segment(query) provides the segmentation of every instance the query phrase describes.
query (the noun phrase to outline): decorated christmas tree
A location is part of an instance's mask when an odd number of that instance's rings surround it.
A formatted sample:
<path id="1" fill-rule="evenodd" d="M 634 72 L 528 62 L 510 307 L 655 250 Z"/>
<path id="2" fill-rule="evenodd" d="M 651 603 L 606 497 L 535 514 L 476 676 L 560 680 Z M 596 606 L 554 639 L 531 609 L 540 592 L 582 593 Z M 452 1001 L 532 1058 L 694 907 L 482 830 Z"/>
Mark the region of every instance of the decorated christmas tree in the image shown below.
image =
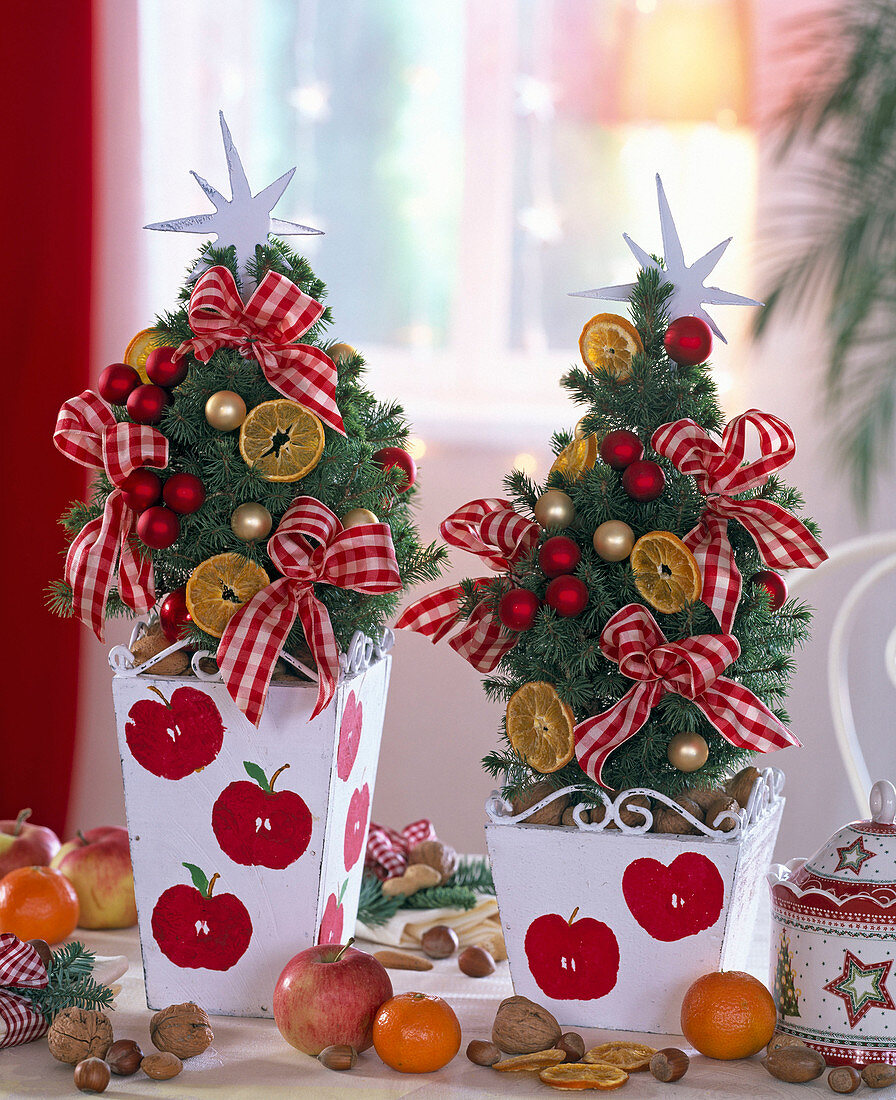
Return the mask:
<path id="1" fill-rule="evenodd" d="M 318 231 L 270 216 L 292 175 L 291 171 L 253 196 L 222 114 L 221 123 L 232 191 L 230 201 L 199 176 L 195 176 L 216 211 L 146 227 L 218 237 L 205 244 L 180 293 L 178 304 L 132 341 L 122 362 L 103 370 L 98 387 L 66 402 L 59 414 L 54 441 L 63 454 L 98 472 L 89 500 L 73 504 L 62 520 L 70 539 L 63 580 L 52 586 L 51 605 L 60 614 L 77 615 L 102 639 L 108 616 L 148 613 L 157 605 L 165 642 L 215 654 L 229 692 L 250 720 L 258 724 L 270 680 L 282 655 L 298 677 L 304 668 L 319 680 L 316 713 L 330 702 L 339 673 L 339 657 L 356 633 L 380 639 L 405 587 L 437 576 L 443 550 L 421 545 L 410 513 L 416 469 L 404 445 L 409 431 L 400 405 L 378 400 L 365 386 L 363 357 L 349 344 L 329 342 L 324 283 L 279 237 Z"/>
<path id="2" fill-rule="evenodd" d="M 625 237 L 641 268 L 633 284 L 584 292 L 579 296 L 627 302 L 631 318 L 604 312 L 587 321 L 579 343 L 584 365 L 571 368 L 561 382 L 581 411 L 576 425 L 553 436 L 554 464 L 540 485 L 518 470 L 505 479 L 507 498 L 483 498 L 464 505 L 441 525 L 445 540 L 478 556 L 493 572 L 423 598 L 405 612 L 398 624 L 449 643 L 486 678 L 486 692 L 507 704 L 502 746 L 483 761 L 509 799 L 518 798 L 546 780 L 556 789 L 579 786 L 586 802 L 602 789 L 617 792 L 643 786 L 670 796 L 723 784 L 758 753 L 800 743 L 786 727 L 785 703 L 794 647 L 807 636 L 809 608 L 787 596 L 780 570 L 815 566 L 825 558 L 810 520 L 801 520 L 802 498 L 777 475 L 796 453 L 792 432 L 777 416 L 753 409 L 726 422 L 708 363 L 713 335 L 725 339 L 704 305 L 760 305 L 751 299 L 703 285 L 728 242 L 687 266 L 669 207 L 657 178 L 664 256 L 659 260 Z M 748 458 L 751 430 L 758 438 L 758 457 Z"/>
<path id="3" fill-rule="evenodd" d="M 782 928 L 778 948 L 774 988 L 774 997 L 781 1016 L 800 1016 L 799 1007 L 799 992 L 796 988 L 792 963 L 790 944 L 785 933 Z"/>

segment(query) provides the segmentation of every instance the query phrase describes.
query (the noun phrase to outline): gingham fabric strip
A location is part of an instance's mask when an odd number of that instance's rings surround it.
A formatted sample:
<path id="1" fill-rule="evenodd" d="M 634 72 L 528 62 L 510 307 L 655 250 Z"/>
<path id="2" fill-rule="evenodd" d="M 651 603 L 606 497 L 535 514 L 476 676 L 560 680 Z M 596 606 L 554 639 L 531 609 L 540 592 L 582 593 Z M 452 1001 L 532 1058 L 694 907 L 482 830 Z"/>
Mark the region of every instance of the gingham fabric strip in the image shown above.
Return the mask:
<path id="1" fill-rule="evenodd" d="M 345 529 L 332 511 L 313 497 L 298 497 L 288 509 L 266 547 L 272 562 L 284 574 L 245 603 L 229 621 L 216 652 L 218 664 L 229 694 L 254 725 L 259 723 L 276 661 L 298 616 L 318 669 L 319 689 L 312 719 L 331 702 L 339 672 L 339 650 L 326 607 L 314 594 L 314 584 L 322 583 L 369 594 L 382 594 L 400 590 L 402 585 L 388 524 L 373 523 Z"/>
<path id="2" fill-rule="evenodd" d="M 753 538 L 764 564 L 776 568 L 814 568 L 827 558 L 827 554 L 805 525 L 776 503 L 761 499 L 735 500 L 733 496 L 762 486 L 770 475 L 788 464 L 795 454 L 795 439 L 788 425 L 775 416 L 753 409 L 728 422 L 719 445 L 698 424 L 686 418 L 660 427 L 652 436 L 651 445 L 686 475 L 694 476 L 699 490 L 707 499 L 699 523 L 683 539 L 698 561 L 703 579 L 702 599 L 715 614 L 724 632 L 731 629 L 742 591 L 742 582 L 727 535 L 727 520 L 738 520 Z M 746 432 L 750 424 L 756 429 L 760 444 L 760 459 L 744 464 Z"/>
<path id="3" fill-rule="evenodd" d="M 402 875 L 407 866 L 409 849 L 424 841 L 437 839 L 434 827 L 429 819 L 422 819 L 409 824 L 399 832 L 371 822 L 369 829 L 366 851 L 365 866 L 369 869 L 381 880 Z"/>
<path id="4" fill-rule="evenodd" d="M 280 273 L 268 271 L 244 306 L 232 274 L 226 267 L 212 267 L 198 278 L 189 302 L 188 317 L 194 338 L 181 344 L 171 356 L 175 361 L 190 351 L 200 362 L 205 362 L 221 347 L 235 347 L 246 358 L 255 357 L 270 384 L 285 397 L 302 404 L 316 414 L 325 424 L 344 435 L 345 429 L 335 400 L 337 369 L 331 358 L 317 347 L 294 342 L 320 318 L 324 307 Z"/>
<path id="5" fill-rule="evenodd" d="M 750 690 L 720 674 L 740 655 L 740 645 L 734 635 L 698 635 L 669 644 L 650 612 L 642 604 L 629 604 L 617 611 L 605 625 L 600 642 L 603 655 L 618 665 L 621 672 L 636 682 L 620 700 L 602 713 L 584 720 L 575 727 L 576 754 L 582 769 L 602 786 L 602 768 L 609 754 L 643 726 L 652 709 L 667 691 L 690 699 L 724 738 L 737 747 L 764 753 L 800 743 Z"/>
<path id="6" fill-rule="evenodd" d="M 110 589 L 116 580 L 122 601 L 138 614 L 148 612 L 156 602 L 151 560 L 141 553 L 133 535 L 137 515 L 124 501 L 120 487 L 130 473 L 141 467 L 165 468 L 168 463 L 168 439 L 154 427 L 127 423 L 117 423 L 108 405 L 94 392 L 88 390 L 64 404 L 59 412 L 53 438 L 57 449 L 72 460 L 90 468 L 104 469 L 115 488 L 106 499 L 103 515 L 87 523 L 71 543 L 66 557 L 65 576 L 72 588 L 74 612 L 102 641 L 104 637 L 104 612 Z"/>
<path id="7" fill-rule="evenodd" d="M 47 970 L 34 948 L 11 933 L 1 933 L 0 938 L 0 987 L 43 988 L 48 984 Z M 0 1046 L 11 1046 L 28 1042 L 44 1034 L 48 1026 L 43 1014 L 37 1010 L 28 998 L 13 992 L 8 988 L 0 988 L 0 1018 L 5 1026 L 5 1033 L 0 1041 Z"/>

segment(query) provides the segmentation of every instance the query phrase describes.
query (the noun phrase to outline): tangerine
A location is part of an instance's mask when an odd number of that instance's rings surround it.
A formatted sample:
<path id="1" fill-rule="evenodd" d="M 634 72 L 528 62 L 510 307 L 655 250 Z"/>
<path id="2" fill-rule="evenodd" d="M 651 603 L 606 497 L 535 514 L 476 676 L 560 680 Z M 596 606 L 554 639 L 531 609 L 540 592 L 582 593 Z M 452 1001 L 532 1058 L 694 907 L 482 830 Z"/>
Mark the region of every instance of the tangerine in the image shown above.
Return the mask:
<path id="1" fill-rule="evenodd" d="M 777 1014 L 774 999 L 764 984 L 748 973 L 739 971 L 708 972 L 690 986 L 683 1000 L 681 1010 L 681 1030 L 689 1042 L 703 1055 L 722 1060 L 748 1058 L 760 1051 L 771 1039 L 777 1023 Z"/>
<path id="2" fill-rule="evenodd" d="M 438 996 L 416 992 L 406 992 L 392 997 L 379 1008 L 373 1024 L 373 1045 L 381 1060 L 391 1068 L 404 1073 L 429 1073 L 442 1068 L 457 1054 L 461 1044 L 461 1028 L 456 1014 L 449 1004 Z"/>
<path id="3" fill-rule="evenodd" d="M 0 879 L 0 932 L 11 932 L 22 940 L 42 939 L 51 944 L 56 944 L 71 934 L 77 925 L 80 907 L 77 893 L 67 877 L 58 869 L 41 866 L 27 866 L 15 869 Z"/>

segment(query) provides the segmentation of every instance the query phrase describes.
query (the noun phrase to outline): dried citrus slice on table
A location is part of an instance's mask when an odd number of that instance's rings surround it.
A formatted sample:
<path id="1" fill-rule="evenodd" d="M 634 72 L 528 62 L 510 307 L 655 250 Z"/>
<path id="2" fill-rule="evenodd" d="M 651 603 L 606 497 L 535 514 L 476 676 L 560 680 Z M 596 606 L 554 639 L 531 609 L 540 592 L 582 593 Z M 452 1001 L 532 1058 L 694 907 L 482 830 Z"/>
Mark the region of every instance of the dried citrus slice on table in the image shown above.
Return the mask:
<path id="1" fill-rule="evenodd" d="M 217 555 L 203 562 L 195 568 L 186 584 L 186 598 L 187 608 L 196 626 L 214 637 L 221 637 L 230 619 L 242 605 L 270 583 L 267 573 L 262 567 L 239 554 L 231 552 Z"/>
<path id="2" fill-rule="evenodd" d="M 137 333 L 128 344 L 124 354 L 124 362 L 138 371 L 142 381 L 147 384 L 149 380 L 146 370 L 146 361 L 150 351 L 157 345 L 157 331 L 152 328 L 146 328 Z"/>
<path id="3" fill-rule="evenodd" d="M 538 1074 L 541 1081 L 557 1089 L 574 1090 L 608 1090 L 618 1088 L 625 1084 L 629 1075 L 623 1070 L 611 1064 L 567 1063 L 546 1068 Z"/>
<path id="4" fill-rule="evenodd" d="M 512 1056 L 493 1064 L 492 1068 L 500 1072 L 532 1075 L 539 1074 L 548 1067 L 555 1066 L 563 1061 L 565 1057 L 565 1052 L 556 1048 L 552 1048 L 543 1051 Z"/>
<path id="5" fill-rule="evenodd" d="M 698 564 L 693 554 L 677 536 L 667 531 L 652 531 L 638 539 L 631 552 L 629 559 L 633 572 L 635 586 L 643 598 L 658 611 L 665 613 L 677 612 L 699 599 L 702 588 L 702 578 Z"/>
<path id="6" fill-rule="evenodd" d="M 513 694 L 507 704 L 506 717 L 507 734 L 513 748 L 532 768 L 544 774 L 555 772 L 571 760 L 574 752 L 573 726 L 574 718 L 571 708 L 561 700 L 553 686 L 545 682 L 537 681 L 525 684 Z"/>
<path id="7" fill-rule="evenodd" d="M 576 480 L 587 470 L 593 468 L 597 460 L 598 454 L 598 443 L 596 435 L 591 434 L 581 439 L 575 439 L 562 450 L 555 460 L 551 468 L 550 473 L 558 472 L 570 480 Z"/>
<path id="8" fill-rule="evenodd" d="M 594 316 L 585 325 L 580 336 L 579 345 L 583 361 L 590 371 L 606 371 L 621 381 L 631 376 L 632 356 L 643 352 L 643 344 L 636 328 L 625 318 L 619 315 L 607 313 Z"/>
<path id="9" fill-rule="evenodd" d="M 649 1066 L 650 1060 L 657 1050 L 647 1045 L 628 1041 L 613 1041 L 595 1047 L 586 1052 L 583 1060 L 587 1063 L 603 1064 L 615 1067 L 629 1073 L 645 1070 Z"/>
<path id="10" fill-rule="evenodd" d="M 314 414 L 298 403 L 287 399 L 277 399 L 259 404 L 249 412 L 240 429 L 239 450 L 246 463 L 268 481 L 289 482 L 298 480 L 314 469 L 320 459 L 324 445 L 324 433 L 322 423 Z"/>

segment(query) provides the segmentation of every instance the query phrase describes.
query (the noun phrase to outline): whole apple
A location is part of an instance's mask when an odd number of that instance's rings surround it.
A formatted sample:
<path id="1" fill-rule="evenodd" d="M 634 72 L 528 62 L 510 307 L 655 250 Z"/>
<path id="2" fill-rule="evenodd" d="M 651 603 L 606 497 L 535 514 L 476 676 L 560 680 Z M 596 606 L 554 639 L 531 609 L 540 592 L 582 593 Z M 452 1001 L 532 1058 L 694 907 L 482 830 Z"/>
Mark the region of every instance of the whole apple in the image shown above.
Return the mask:
<path id="1" fill-rule="evenodd" d="M 371 1047 L 373 1021 L 380 1006 L 393 995 L 392 983 L 386 970 L 373 956 L 352 947 L 329 944 L 313 946 L 299 953 L 286 964 L 276 984 L 273 1001 L 274 1018 L 284 1039 L 300 1051 L 315 1056 L 328 1046 L 339 1043 L 350 1045 L 360 1052 Z"/>
<path id="2" fill-rule="evenodd" d="M 56 834 L 49 828 L 28 823 L 27 819 L 31 814 L 31 809 L 23 809 L 15 820 L 0 820 L 0 878 L 13 870 L 26 866 L 46 866 L 59 850 L 60 842 Z"/>
<path id="3" fill-rule="evenodd" d="M 137 913 L 134 889 L 134 883 L 127 829 L 117 826 L 95 828 L 79 834 L 63 845 L 52 859 L 50 866 L 57 868 L 68 878 L 78 895 L 80 906 L 79 926 L 88 929 L 121 928 L 131 927 L 137 923 Z"/>

